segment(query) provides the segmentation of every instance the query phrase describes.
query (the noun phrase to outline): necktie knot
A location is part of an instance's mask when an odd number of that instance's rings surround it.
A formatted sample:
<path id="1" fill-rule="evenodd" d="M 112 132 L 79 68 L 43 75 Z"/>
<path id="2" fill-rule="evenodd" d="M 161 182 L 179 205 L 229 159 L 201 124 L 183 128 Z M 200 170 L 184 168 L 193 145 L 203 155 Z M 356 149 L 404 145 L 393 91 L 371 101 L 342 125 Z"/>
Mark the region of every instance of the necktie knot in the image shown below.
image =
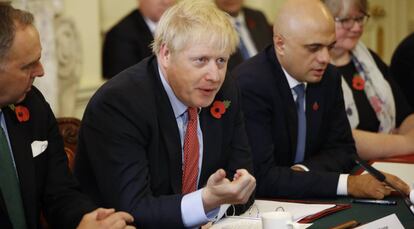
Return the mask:
<path id="1" fill-rule="evenodd" d="M 236 29 L 239 30 L 241 26 L 241 22 L 238 20 L 235 21 Z"/>
<path id="2" fill-rule="evenodd" d="M 296 85 L 293 89 L 297 95 L 299 99 L 300 98 L 303 98 L 305 93 L 305 85 L 303 83 L 299 83 L 301 84 Z"/>
<path id="3" fill-rule="evenodd" d="M 198 112 L 197 108 L 191 107 L 190 107 L 187 109 L 188 113 L 188 120 L 191 121 L 197 118 Z"/>

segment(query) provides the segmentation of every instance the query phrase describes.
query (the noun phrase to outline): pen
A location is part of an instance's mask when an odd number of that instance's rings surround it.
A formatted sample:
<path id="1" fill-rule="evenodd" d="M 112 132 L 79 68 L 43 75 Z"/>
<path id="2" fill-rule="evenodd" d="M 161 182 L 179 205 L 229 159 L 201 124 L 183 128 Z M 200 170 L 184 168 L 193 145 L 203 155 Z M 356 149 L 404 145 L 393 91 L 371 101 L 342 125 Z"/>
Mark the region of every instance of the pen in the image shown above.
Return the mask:
<path id="1" fill-rule="evenodd" d="M 346 229 L 353 228 L 359 225 L 359 223 L 357 221 L 353 220 L 346 222 L 331 228 L 329 229 Z"/>
<path id="2" fill-rule="evenodd" d="M 390 200 L 381 200 L 365 199 L 354 199 L 353 198 L 352 203 L 358 203 L 371 204 L 388 205 L 396 205 L 397 203 L 396 201 Z"/>

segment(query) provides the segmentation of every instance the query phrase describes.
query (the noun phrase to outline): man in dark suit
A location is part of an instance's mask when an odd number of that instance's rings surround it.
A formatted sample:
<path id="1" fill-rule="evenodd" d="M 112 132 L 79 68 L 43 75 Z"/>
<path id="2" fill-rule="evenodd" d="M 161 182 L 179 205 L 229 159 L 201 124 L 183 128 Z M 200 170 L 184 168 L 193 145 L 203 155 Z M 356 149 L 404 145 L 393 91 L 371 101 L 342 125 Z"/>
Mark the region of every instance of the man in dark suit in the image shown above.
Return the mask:
<path id="1" fill-rule="evenodd" d="M 87 214 L 85 214 L 97 208 L 87 197 L 79 192 L 79 187 L 69 170 L 62 140 L 59 134 L 56 120 L 48 104 L 40 92 L 32 86 L 34 79 L 43 75 L 43 69 L 40 62 L 41 48 L 38 32 L 33 25 L 33 14 L 15 9 L 3 1 L 0 6 L 0 158 L 0 228 L 4 229 L 11 228 L 40 228 L 40 218 L 41 210 L 51 228 L 100 228 L 104 226 L 108 228 L 122 228 L 126 227 L 126 221 L 131 222 L 133 217 L 126 213 L 113 213 L 114 209 L 99 209 Z"/>
<path id="2" fill-rule="evenodd" d="M 272 43 L 272 33 L 271 28 L 264 14 L 260 11 L 252 9 L 247 7 L 243 7 L 243 0 L 215 0 L 216 5 L 222 10 L 231 15 L 231 20 L 239 35 L 241 41 L 240 42 L 237 50 L 231 57 L 228 64 L 228 70 L 229 72 L 245 60 L 255 55 L 267 46 Z"/>
<path id="3" fill-rule="evenodd" d="M 246 127 L 253 154 L 255 173 L 258 182 L 256 196 L 265 197 L 301 198 L 306 197 L 330 197 L 338 195 L 348 195 L 381 199 L 390 194 L 390 188 L 379 182 L 370 175 L 355 176 L 346 174 L 354 167 L 355 146 L 344 108 L 340 76 L 334 68 L 329 65 L 329 49 L 335 44 L 335 27 L 333 18 L 320 0 L 288 0 L 282 7 L 276 19 L 274 27 L 274 44 L 235 69 L 233 73 L 241 87 L 243 109 L 246 119 Z M 387 180 L 408 193 L 410 188 L 395 176 L 387 174 Z"/>
<path id="4" fill-rule="evenodd" d="M 111 78 L 123 70 L 137 63 L 146 57 L 150 56 L 152 52 L 150 45 L 153 40 L 153 35 L 156 26 L 161 16 L 165 10 L 175 3 L 175 0 L 138 0 L 139 4 L 139 8 L 134 10 L 108 31 L 105 37 L 103 48 L 103 56 L 102 61 L 103 77 L 107 79 Z"/>
<path id="5" fill-rule="evenodd" d="M 251 173 L 253 167 L 242 116 L 238 92 L 231 78 L 225 77 L 227 60 L 237 45 L 237 35 L 226 15 L 211 2 L 202 0 L 183 0 L 165 12 L 160 21 L 155 34 L 154 52 L 156 55 L 147 58 L 116 76 L 100 88 L 88 104 L 82 122 L 78 152 L 75 162 L 75 173 L 85 191 L 101 205 L 127 211 L 133 215 L 138 228 L 172 228 L 195 227 L 220 217 L 219 213 L 227 207 L 221 204 L 246 204 L 240 206 L 242 212 L 251 202 L 247 203 L 255 187 L 255 180 Z"/>

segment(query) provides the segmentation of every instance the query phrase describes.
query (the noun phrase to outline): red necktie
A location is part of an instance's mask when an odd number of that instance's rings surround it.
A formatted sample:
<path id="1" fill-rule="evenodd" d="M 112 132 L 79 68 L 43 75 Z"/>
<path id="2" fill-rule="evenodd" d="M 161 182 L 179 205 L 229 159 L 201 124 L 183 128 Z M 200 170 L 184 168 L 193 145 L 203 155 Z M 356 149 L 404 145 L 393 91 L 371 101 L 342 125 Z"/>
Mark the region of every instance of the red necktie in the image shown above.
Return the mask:
<path id="1" fill-rule="evenodd" d="M 186 132 L 184 142 L 184 160 L 182 183 L 182 193 L 185 194 L 195 191 L 197 188 L 198 166 L 199 158 L 199 145 L 197 133 L 197 108 L 188 108 L 188 119 Z"/>

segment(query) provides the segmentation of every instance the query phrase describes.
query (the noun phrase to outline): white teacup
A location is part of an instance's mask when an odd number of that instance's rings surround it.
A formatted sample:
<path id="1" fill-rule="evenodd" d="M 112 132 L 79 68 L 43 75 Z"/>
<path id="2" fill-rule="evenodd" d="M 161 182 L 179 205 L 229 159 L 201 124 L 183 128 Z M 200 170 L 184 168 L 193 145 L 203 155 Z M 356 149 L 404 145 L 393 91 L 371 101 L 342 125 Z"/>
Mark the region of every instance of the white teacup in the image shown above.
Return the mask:
<path id="1" fill-rule="evenodd" d="M 292 214 L 289 212 L 274 211 L 272 212 L 266 212 L 261 214 L 262 224 L 262 229 L 290 229 L 295 228 L 295 227 Z"/>

